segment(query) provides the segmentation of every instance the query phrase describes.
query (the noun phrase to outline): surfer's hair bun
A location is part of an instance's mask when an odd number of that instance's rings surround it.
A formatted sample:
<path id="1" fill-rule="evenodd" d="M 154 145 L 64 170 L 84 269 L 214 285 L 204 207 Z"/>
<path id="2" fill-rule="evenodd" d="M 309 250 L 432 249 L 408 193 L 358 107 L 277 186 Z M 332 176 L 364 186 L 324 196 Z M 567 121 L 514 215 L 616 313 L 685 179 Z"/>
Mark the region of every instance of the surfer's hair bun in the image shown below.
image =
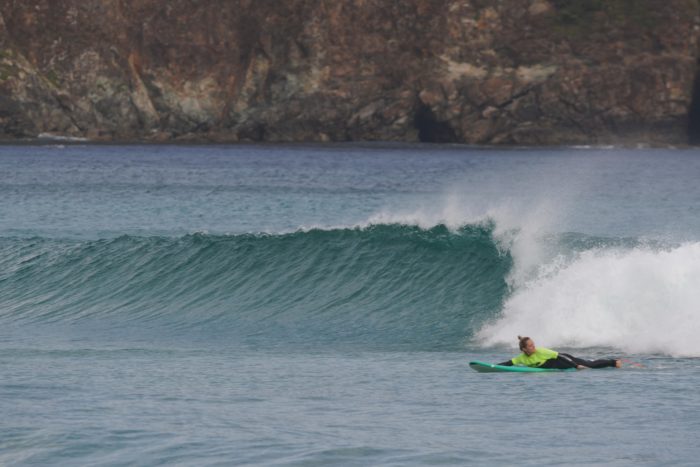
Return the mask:
<path id="1" fill-rule="evenodd" d="M 520 350 L 524 350 L 527 345 L 527 343 L 530 339 L 530 337 L 525 336 L 525 337 L 518 335 L 519 345 Z"/>

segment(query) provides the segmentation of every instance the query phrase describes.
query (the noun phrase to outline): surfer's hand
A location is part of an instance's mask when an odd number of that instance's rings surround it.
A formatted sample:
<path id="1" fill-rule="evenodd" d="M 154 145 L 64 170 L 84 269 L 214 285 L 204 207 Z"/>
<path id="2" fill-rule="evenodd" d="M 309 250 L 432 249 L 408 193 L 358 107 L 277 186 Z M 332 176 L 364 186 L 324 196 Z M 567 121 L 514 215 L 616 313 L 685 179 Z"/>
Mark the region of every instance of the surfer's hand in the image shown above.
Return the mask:
<path id="1" fill-rule="evenodd" d="M 581 365 L 577 365 L 576 368 L 578 370 L 588 369 L 588 367 Z"/>

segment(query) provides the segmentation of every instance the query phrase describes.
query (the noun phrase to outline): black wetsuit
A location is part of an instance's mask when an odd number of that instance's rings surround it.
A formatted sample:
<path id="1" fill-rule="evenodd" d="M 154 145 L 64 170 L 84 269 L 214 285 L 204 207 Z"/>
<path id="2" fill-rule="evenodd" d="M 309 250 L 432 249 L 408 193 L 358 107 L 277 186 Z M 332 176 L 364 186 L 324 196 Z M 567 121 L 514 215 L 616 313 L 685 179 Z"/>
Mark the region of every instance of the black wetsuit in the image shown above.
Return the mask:
<path id="1" fill-rule="evenodd" d="M 616 367 L 616 360 L 614 359 L 584 360 L 565 353 L 559 353 L 556 358 L 547 360 L 537 368 L 564 369 L 575 368 L 579 365 L 589 368 L 595 368 Z M 509 360 L 498 364 L 504 366 L 513 366 L 512 360 Z"/>

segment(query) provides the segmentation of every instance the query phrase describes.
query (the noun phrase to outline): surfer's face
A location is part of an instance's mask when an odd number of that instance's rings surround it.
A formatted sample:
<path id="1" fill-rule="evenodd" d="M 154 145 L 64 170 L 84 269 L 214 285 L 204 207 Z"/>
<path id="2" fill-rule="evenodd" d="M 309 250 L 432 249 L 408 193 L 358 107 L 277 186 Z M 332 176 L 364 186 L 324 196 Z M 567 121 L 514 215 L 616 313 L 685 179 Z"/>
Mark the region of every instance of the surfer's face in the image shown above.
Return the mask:
<path id="1" fill-rule="evenodd" d="M 536 348 L 533 340 L 529 339 L 526 344 L 524 349 L 523 350 L 525 354 L 529 355 L 533 354 L 536 350 Z"/>

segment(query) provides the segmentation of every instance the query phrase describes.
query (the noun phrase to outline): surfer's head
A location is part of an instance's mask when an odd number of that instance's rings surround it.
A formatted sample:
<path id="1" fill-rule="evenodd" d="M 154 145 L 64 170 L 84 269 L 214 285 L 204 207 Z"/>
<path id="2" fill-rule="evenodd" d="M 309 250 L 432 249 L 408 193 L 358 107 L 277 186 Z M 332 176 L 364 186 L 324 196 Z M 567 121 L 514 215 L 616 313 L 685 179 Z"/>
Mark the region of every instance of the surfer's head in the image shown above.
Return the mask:
<path id="1" fill-rule="evenodd" d="M 524 352 L 525 354 L 530 355 L 535 352 L 536 348 L 534 342 L 530 337 L 526 337 L 518 336 L 520 350 Z"/>

